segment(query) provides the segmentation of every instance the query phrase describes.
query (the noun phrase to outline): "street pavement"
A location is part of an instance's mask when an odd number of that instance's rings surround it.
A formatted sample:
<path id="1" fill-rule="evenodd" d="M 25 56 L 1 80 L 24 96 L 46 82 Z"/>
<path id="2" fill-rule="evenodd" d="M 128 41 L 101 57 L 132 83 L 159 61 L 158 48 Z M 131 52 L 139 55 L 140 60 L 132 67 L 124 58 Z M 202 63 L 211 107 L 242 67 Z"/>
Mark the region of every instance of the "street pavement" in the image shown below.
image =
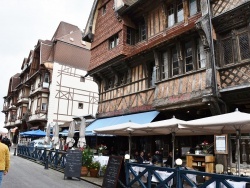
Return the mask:
<path id="1" fill-rule="evenodd" d="M 79 181 L 78 179 L 73 178 L 72 180 L 66 179 L 64 181 L 64 174 L 55 170 L 48 168 L 50 169 L 44 169 L 44 166 L 23 158 L 18 156 L 14 156 L 14 152 L 15 151 L 11 150 L 10 155 L 10 168 L 8 174 L 3 177 L 2 188 L 47 188 L 45 187 L 52 188 L 80 188 L 78 187 L 87 188 L 96 188 L 100 187 L 87 182 L 83 180 Z"/>

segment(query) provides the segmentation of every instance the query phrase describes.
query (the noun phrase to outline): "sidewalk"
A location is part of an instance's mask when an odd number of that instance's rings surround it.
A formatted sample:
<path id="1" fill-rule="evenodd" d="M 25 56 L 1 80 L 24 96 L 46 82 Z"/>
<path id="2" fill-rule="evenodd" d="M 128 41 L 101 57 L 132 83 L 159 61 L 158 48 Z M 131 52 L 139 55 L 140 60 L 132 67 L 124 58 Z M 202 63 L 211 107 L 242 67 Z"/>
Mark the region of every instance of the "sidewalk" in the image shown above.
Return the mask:
<path id="1" fill-rule="evenodd" d="M 96 178 L 94 177 L 86 176 L 88 177 L 81 177 L 81 181 L 82 180 L 95 185 L 99 187 L 103 186 L 102 185 L 103 180 L 103 176 L 101 177 Z M 10 147 L 10 155 L 12 155 L 13 157 L 14 153 L 14 148 L 12 147 Z M 61 172 L 62 173 L 64 172 L 57 170 L 55 170 Z M 15 156 L 18 157 L 20 156 Z M 28 160 L 30 159 L 25 159 Z M 51 169 L 53 168 L 48 168 Z M 52 169 L 54 170 L 56 169 Z"/>
<path id="2" fill-rule="evenodd" d="M 103 177 L 98 177 L 98 178 L 87 176 L 85 177 L 81 177 L 81 179 L 88 182 L 96 185 L 101 187 L 103 182 Z"/>

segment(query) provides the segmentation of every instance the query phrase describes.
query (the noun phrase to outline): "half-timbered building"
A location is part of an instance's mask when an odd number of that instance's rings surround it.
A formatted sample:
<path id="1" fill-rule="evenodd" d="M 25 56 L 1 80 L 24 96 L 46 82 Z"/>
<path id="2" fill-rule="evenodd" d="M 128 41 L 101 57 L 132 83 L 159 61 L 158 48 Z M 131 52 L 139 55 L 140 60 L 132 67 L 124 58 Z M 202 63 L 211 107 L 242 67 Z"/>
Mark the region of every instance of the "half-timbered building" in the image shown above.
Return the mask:
<path id="1" fill-rule="evenodd" d="M 99 92 L 98 119 L 105 119 L 150 111 L 156 111 L 161 112 L 153 118 L 157 120 L 168 119 L 174 116 L 180 119 L 189 120 L 228 112 L 238 108 L 242 111 L 249 112 L 249 47 L 249 1 L 217 0 L 210 1 L 204 0 L 156 0 L 152 1 L 138 0 L 95 0 L 86 27 L 83 39 L 91 43 L 91 58 L 88 72 L 98 84 Z M 150 151 L 157 150 L 168 150 L 168 142 L 170 146 L 171 139 L 166 140 L 157 136 L 148 138 L 144 137 L 138 142 L 142 147 L 132 146 L 133 149 Z M 188 145 L 192 147 L 200 139 L 187 137 L 184 139 L 179 139 L 176 144 L 176 150 L 180 156 L 182 146 Z"/>
<path id="2" fill-rule="evenodd" d="M 74 116 L 80 116 L 90 114 L 95 117 L 98 103 L 98 89 L 97 85 L 89 75 L 85 77 L 90 59 L 89 44 L 82 41 L 82 31 L 76 26 L 63 22 L 61 22 L 51 40 L 38 40 L 38 41 L 34 48 L 24 60 L 21 67 L 22 72 L 16 76 L 20 81 L 19 83 L 13 86 L 14 82 L 12 77 L 7 97 L 5 98 L 6 104 L 3 111 L 10 117 L 13 117 L 13 123 L 7 119 L 5 126 L 8 128 L 17 127 L 22 130 L 33 129 L 44 129 L 48 123 L 55 123 L 62 124 L 66 122 L 71 121 Z M 6 110 L 6 106 L 7 104 L 8 110 L 15 99 L 15 107 L 14 111 Z"/>

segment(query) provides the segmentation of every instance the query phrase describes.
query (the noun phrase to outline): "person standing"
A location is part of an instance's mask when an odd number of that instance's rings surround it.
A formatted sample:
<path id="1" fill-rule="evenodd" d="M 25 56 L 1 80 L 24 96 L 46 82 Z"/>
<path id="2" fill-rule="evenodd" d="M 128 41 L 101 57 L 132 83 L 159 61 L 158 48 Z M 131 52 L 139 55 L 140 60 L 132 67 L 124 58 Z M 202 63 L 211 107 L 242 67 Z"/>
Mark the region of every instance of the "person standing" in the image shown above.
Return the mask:
<path id="1" fill-rule="evenodd" d="M 2 139 L 2 141 L 1 142 L 5 144 L 5 146 L 6 144 L 9 150 L 10 150 L 11 143 L 9 138 L 6 136 Z"/>
<path id="2" fill-rule="evenodd" d="M 10 164 L 10 156 L 8 147 L 4 144 L 2 142 L 2 135 L 0 135 L 0 142 L 1 140 L 0 145 L 0 188 L 1 188 L 2 181 L 3 177 L 4 174 L 5 176 L 8 172 Z"/>

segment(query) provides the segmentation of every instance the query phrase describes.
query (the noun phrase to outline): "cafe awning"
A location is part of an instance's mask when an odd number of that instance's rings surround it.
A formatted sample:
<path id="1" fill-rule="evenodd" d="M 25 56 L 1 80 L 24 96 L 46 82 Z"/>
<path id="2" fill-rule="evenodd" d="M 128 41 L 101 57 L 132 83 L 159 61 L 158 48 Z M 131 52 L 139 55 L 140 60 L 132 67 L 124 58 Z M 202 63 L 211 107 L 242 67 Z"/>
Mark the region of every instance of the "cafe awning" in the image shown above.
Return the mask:
<path id="1" fill-rule="evenodd" d="M 93 131 L 93 130 L 106 127 L 109 126 L 130 122 L 141 124 L 148 123 L 152 121 L 159 113 L 158 111 L 150 111 L 148 112 L 140 113 L 125 115 L 113 117 L 107 118 L 97 119 L 86 128 L 86 133 L 85 131 L 86 136 L 91 136 L 96 134 Z"/>

